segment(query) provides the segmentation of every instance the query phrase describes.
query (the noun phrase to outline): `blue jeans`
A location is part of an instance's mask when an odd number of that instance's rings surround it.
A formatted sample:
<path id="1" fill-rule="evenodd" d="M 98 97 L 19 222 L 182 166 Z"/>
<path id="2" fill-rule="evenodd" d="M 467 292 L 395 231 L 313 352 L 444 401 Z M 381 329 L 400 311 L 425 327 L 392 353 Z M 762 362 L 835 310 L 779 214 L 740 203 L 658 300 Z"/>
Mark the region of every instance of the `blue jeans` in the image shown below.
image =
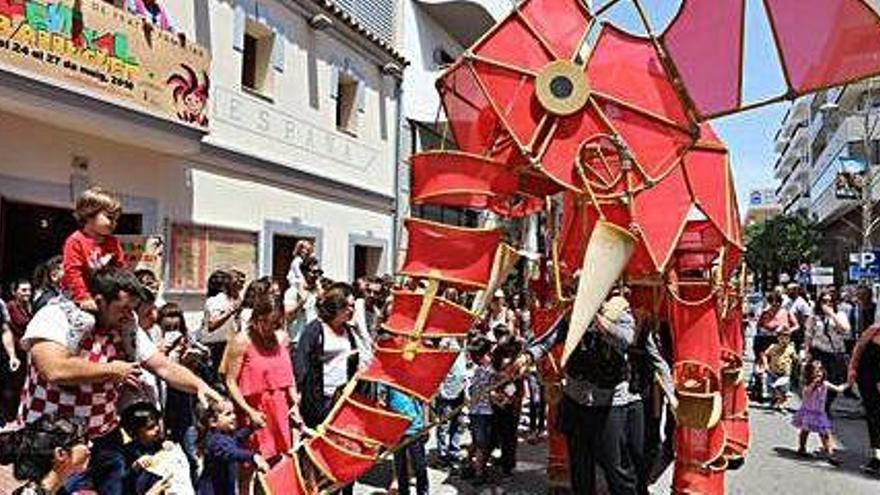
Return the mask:
<path id="1" fill-rule="evenodd" d="M 409 479 L 408 460 L 411 464 L 416 478 L 416 491 L 417 495 L 428 495 L 429 483 L 424 442 L 420 439 L 416 439 L 405 448 L 398 451 L 394 454 L 394 463 L 397 476 L 398 488 L 398 493 L 402 495 L 409 495 Z"/>
<path id="2" fill-rule="evenodd" d="M 123 450 L 123 437 L 119 427 L 109 433 L 97 439 L 93 439 L 89 467 L 85 472 L 71 477 L 64 485 L 68 493 L 73 493 L 91 488 L 97 491 L 99 495 L 124 495 L 124 481 L 128 471 Z"/>
<path id="3" fill-rule="evenodd" d="M 441 460 L 448 461 L 457 461 L 460 450 L 460 437 L 461 413 L 451 416 L 448 421 L 438 425 L 436 432 L 439 456 Z M 447 399 L 438 396 L 435 406 L 436 410 L 436 414 L 440 417 L 444 417 L 463 404 L 464 398 L 463 393 L 460 397 L 453 399 Z"/>

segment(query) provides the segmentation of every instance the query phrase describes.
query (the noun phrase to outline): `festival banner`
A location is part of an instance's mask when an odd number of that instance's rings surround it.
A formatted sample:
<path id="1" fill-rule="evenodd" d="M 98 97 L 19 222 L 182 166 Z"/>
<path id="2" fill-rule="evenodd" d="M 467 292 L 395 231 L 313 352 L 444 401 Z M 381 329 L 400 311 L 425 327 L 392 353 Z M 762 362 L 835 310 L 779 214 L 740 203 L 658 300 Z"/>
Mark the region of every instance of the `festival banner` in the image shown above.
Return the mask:
<path id="1" fill-rule="evenodd" d="M 101 0 L 0 0 L 0 69 L 56 84 L 94 98 L 197 128 L 207 129 L 207 103 L 209 91 L 210 55 L 206 49 L 178 34 L 154 26 L 149 20 Z"/>
<path id="2" fill-rule="evenodd" d="M 157 235 L 119 235 L 118 238 L 122 246 L 123 252 L 125 256 L 125 266 L 133 270 L 147 269 L 153 272 L 159 281 L 163 280 L 164 252 L 165 246 L 163 238 Z"/>

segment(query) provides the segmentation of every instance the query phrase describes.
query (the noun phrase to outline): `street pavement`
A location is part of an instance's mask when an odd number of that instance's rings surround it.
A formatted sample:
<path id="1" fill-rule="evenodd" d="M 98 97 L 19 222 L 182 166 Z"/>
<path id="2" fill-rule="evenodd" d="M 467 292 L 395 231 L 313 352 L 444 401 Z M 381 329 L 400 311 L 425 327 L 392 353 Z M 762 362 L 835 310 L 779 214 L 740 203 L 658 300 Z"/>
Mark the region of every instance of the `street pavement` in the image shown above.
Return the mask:
<path id="1" fill-rule="evenodd" d="M 789 404 L 790 410 L 781 413 L 755 404 L 751 409 L 752 445 L 745 464 L 740 470 L 728 472 L 728 494 L 733 495 L 758 495 L 762 494 L 783 495 L 838 495 L 877 494 L 880 490 L 880 478 L 873 478 L 861 473 L 859 469 L 864 460 L 867 447 L 867 430 L 857 401 L 843 398 L 836 402 L 834 424 L 843 463 L 840 467 L 832 467 L 819 457 L 806 460 L 796 457 L 797 431 L 790 424 L 792 414 L 798 404 L 796 397 Z M 454 494 L 537 494 L 549 492 L 545 473 L 546 457 L 546 442 L 536 445 L 520 442 L 517 468 L 513 475 L 492 485 L 478 488 L 445 470 L 430 468 L 430 493 L 443 495 Z M 355 495 L 376 495 L 385 493 L 391 478 L 391 462 L 385 462 L 355 486 Z M 651 488 L 651 493 L 656 495 L 671 493 L 672 467 L 662 474 Z M 818 438 L 810 438 L 808 448 L 812 451 L 819 448 Z M 428 445 L 429 451 L 433 450 L 433 440 Z"/>
<path id="2" fill-rule="evenodd" d="M 873 494 L 880 492 L 880 479 L 866 476 L 858 470 L 864 460 L 867 447 L 867 432 L 864 420 L 857 418 L 861 413 L 858 403 L 850 399 L 840 399 L 835 405 L 837 412 L 834 423 L 840 446 L 839 454 L 843 462 L 842 466 L 835 468 L 819 459 L 803 460 L 796 457 L 797 432 L 790 424 L 791 412 L 780 413 L 754 404 L 751 410 L 752 445 L 745 465 L 740 470 L 728 473 L 728 493 L 732 495 L 770 494 L 775 495 L 840 495 Z M 546 442 L 536 445 L 520 442 L 517 469 L 511 477 L 498 480 L 496 484 L 479 489 L 445 470 L 430 468 L 430 485 L 432 494 L 539 494 L 548 492 L 545 470 L 546 458 Z M 384 462 L 355 486 L 355 493 L 361 495 L 385 493 L 391 479 L 391 462 Z M 16 485 L 7 466 L 0 469 L 0 495 L 9 495 Z M 670 494 L 671 469 L 667 469 L 652 487 L 652 494 Z M 812 437 L 809 445 L 811 450 L 818 448 L 818 439 Z M 433 451 L 433 440 L 428 445 L 429 451 Z"/>

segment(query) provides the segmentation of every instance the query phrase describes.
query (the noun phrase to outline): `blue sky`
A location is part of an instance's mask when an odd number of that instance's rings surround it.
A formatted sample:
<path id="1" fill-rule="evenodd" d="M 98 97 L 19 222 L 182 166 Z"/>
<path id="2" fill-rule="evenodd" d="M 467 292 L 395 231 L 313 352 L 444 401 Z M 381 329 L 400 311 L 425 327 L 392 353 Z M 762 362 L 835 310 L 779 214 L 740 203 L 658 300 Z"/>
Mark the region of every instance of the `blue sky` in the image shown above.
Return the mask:
<path id="1" fill-rule="evenodd" d="M 773 138 L 790 103 L 780 103 L 716 120 L 712 123 L 730 150 L 740 207 L 744 208 L 749 191 L 756 188 L 776 187 L 772 169 L 776 159 L 773 144 Z M 769 26 L 760 0 L 747 0 L 745 56 L 745 76 L 743 82 L 744 102 L 756 101 L 785 92 L 785 85 Z M 607 19 L 621 27 L 637 34 L 645 34 L 631 0 L 623 0 L 607 12 Z M 642 0 L 647 10 L 655 31 L 660 32 L 667 25 L 678 9 L 681 0 Z M 594 7 L 604 5 L 606 0 L 593 0 Z"/>

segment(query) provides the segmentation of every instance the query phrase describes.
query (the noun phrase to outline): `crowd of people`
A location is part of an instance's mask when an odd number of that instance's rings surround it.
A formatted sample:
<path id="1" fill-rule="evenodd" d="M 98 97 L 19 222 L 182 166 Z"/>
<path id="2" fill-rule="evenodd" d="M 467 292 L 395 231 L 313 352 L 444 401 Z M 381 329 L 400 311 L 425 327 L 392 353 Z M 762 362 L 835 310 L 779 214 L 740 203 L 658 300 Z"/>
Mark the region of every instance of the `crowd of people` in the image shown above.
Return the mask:
<path id="1" fill-rule="evenodd" d="M 421 280 L 366 276 L 351 284 L 326 278 L 309 240 L 296 243 L 286 281 L 263 277 L 252 280 L 234 266 L 216 270 L 208 278 L 201 324 L 192 330 L 179 303 L 162 300 L 159 277 L 149 270 L 126 268 L 121 246 L 113 234 L 122 206 L 109 192 L 93 187 L 80 196 L 74 213 L 81 227 L 67 238 L 60 255 L 39 266 L 32 280 L 15 280 L 0 310 L 2 329 L 2 414 L 6 432 L 0 436 L 0 462 L 14 465 L 14 474 L 25 483 L 16 493 L 51 494 L 92 490 L 100 494 L 254 494 L 273 459 L 293 449 L 302 435 L 310 435 L 324 420 L 356 373 L 370 364 L 375 345 L 392 336 L 383 326 L 393 310 L 395 291 L 426 291 Z M 434 339 L 426 344 L 460 353 L 430 406 L 405 391 L 379 384 L 361 392 L 411 421 L 400 448 L 394 451 L 395 480 L 389 489 L 408 494 L 413 475 L 417 494 L 429 493 L 427 434 L 436 434 L 436 464 L 480 485 L 509 475 L 515 470 L 519 441 L 540 442 L 544 434 L 548 404 L 536 364 L 567 338 L 567 318 L 537 338 L 534 333 L 529 292 L 512 284 L 489 295 L 480 319 L 463 342 L 453 338 Z M 676 406 L 669 365 L 668 327 L 630 309 L 625 287 L 619 286 L 608 298 L 564 369 L 565 379 L 554 402 L 559 406 L 558 427 L 565 437 L 572 465 L 571 484 L 575 493 L 596 493 L 598 466 L 612 494 L 646 494 L 660 449 Z M 873 325 L 876 308 L 869 290 L 824 291 L 813 302 L 799 285 L 770 293 L 756 320 L 754 396 L 782 410 L 794 388 L 800 390 L 803 404 L 791 420 L 799 432 L 799 453 L 806 456 L 809 434 L 818 433 L 825 457 L 835 465 L 830 404 L 856 385 L 866 410 L 873 454 L 864 469 L 880 471 L 880 326 Z M 450 303 L 477 309 L 484 299 L 443 286 L 442 297 Z M 469 431 L 470 444 L 465 448 L 460 438 Z"/>
<path id="2" fill-rule="evenodd" d="M 351 284 L 326 278 L 310 241 L 296 243 L 286 281 L 263 277 L 252 280 L 234 266 L 216 270 L 208 276 L 202 323 L 192 330 L 179 303 L 162 299 L 159 278 L 152 271 L 126 267 L 121 247 L 113 232 L 122 209 L 117 197 L 103 189 L 90 188 L 77 200 L 75 215 L 81 227 L 69 236 L 60 254 L 37 269 L 33 280 L 14 281 L 9 300 L 0 307 L 3 332 L 2 368 L 4 433 L 0 437 L 0 462 L 14 465 L 14 475 L 25 483 L 16 494 L 56 494 L 92 490 L 100 494 L 147 493 L 251 494 L 271 461 L 296 446 L 299 437 L 311 433 L 327 416 L 356 371 L 369 365 L 375 344 L 391 336 L 382 326 L 392 312 L 395 291 L 424 291 L 423 281 L 385 277 L 360 278 Z M 480 485 L 515 471 L 518 441 L 540 442 L 544 434 L 547 405 L 535 363 L 565 337 L 565 324 L 537 340 L 533 334 L 528 291 L 509 286 L 490 294 L 483 316 L 464 342 L 448 337 L 430 345 L 461 352 L 430 406 L 398 389 L 381 385 L 365 391 L 381 404 L 411 420 L 402 448 L 395 450 L 396 479 L 390 489 L 408 494 L 412 474 L 417 494 L 429 493 L 425 435 L 436 434 L 438 467 L 450 469 Z M 651 363 L 668 379 L 669 369 L 651 338 L 642 339 L 622 291 L 609 301 L 569 365 L 561 421 L 576 463 L 602 467 L 613 493 L 647 493 L 649 464 L 645 442 L 648 384 L 632 378 L 627 360 L 636 342 L 643 342 Z M 595 469 L 574 470 L 573 483 L 586 494 L 595 488 Z M 447 286 L 441 294 L 448 302 L 475 307 L 475 297 Z M 469 431 L 471 443 L 465 448 L 460 438 Z"/>
<path id="3" fill-rule="evenodd" d="M 880 474 L 880 325 L 875 325 L 877 308 L 870 286 L 850 286 L 841 291 L 829 289 L 819 291 L 815 299 L 800 285 L 793 283 L 785 287 L 778 287 L 765 298 L 766 305 L 753 315 L 756 328 L 753 344 L 756 365 L 752 383 L 752 398 L 761 402 L 767 401 L 775 409 L 783 412 L 793 392 L 800 391 L 801 404 L 791 421 L 798 432 L 798 455 L 808 457 L 807 442 L 810 434 L 816 433 L 821 441 L 821 453 L 833 466 L 841 463 L 836 455 L 833 434 L 833 405 L 840 393 L 860 399 L 865 411 L 871 451 L 863 470 L 874 475 Z"/>

